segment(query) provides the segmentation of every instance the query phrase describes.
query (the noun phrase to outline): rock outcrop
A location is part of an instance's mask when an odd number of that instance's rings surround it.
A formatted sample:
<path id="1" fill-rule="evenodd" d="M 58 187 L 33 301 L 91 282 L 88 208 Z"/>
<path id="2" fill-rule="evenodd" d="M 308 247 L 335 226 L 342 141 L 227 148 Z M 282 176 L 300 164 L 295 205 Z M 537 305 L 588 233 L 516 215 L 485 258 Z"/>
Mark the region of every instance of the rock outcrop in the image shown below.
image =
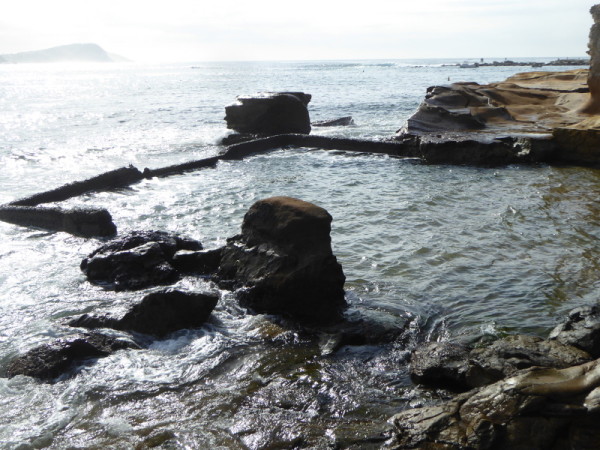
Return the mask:
<path id="1" fill-rule="evenodd" d="M 395 429 L 395 436 L 388 444 L 388 448 L 411 449 L 590 449 L 600 446 L 600 429 L 597 425 L 600 418 L 600 361 L 596 360 L 584 364 L 563 369 L 528 369 L 497 383 L 462 394 L 440 405 L 413 409 L 401 412 L 390 419 Z"/>
<path id="2" fill-rule="evenodd" d="M 574 309 L 570 312 L 566 321 L 555 328 L 549 335 L 549 339 L 558 341 L 560 343 L 576 347 L 588 353 L 595 358 L 600 358 L 600 305 L 593 305 Z"/>
<path id="3" fill-rule="evenodd" d="M 590 69 L 588 76 L 588 84 L 591 97 L 581 111 L 587 114 L 596 114 L 600 113 L 600 5 L 595 5 L 591 7 L 590 12 L 593 18 L 594 22 L 590 30 L 588 46 L 588 54 L 591 56 Z"/>
<path id="4" fill-rule="evenodd" d="M 19 375 L 29 376 L 45 381 L 50 381 L 73 370 L 79 365 L 85 364 L 86 361 L 108 356 L 116 351 L 124 349 L 140 349 L 134 342 L 97 333 L 89 333 L 73 339 L 60 339 L 52 343 L 34 348 L 10 363 L 5 373 L 9 378 Z"/>
<path id="5" fill-rule="evenodd" d="M 97 328 L 109 328 L 126 331 L 132 331 L 162 337 L 179 330 L 199 327 L 206 321 L 215 307 L 219 299 L 218 295 L 193 292 L 187 292 L 171 289 L 167 289 L 151 293 L 145 296 L 140 303 L 135 305 L 122 317 L 117 319 L 106 315 L 102 316 L 96 316 L 84 315 L 69 322 L 70 326 L 92 329 Z"/>
<path id="6" fill-rule="evenodd" d="M 180 250 L 202 250 L 201 242 L 158 231 L 136 231 L 111 241 L 97 249 L 81 262 L 81 269 L 91 282 L 108 286 L 117 290 L 133 290 L 153 286 L 173 283 L 179 279 L 181 273 L 172 266 L 174 254 Z"/>
<path id="7" fill-rule="evenodd" d="M 313 204 L 289 197 L 274 197 L 256 202 L 245 215 L 241 234 L 230 239 L 223 250 L 217 276 L 221 284 L 238 289 L 240 304 L 258 313 L 277 314 L 300 321 L 325 323 L 338 320 L 346 304 L 343 289 L 345 278 L 341 267 L 332 252 L 330 233 L 332 218 L 327 211 Z"/>
<path id="8" fill-rule="evenodd" d="M 516 335 L 497 340 L 488 346 L 472 349 L 460 344 L 448 342 L 436 342 L 425 345 L 414 351 L 411 358 L 411 378 L 417 383 L 463 391 L 487 385 L 513 375 L 519 370 L 535 366 L 550 368 L 564 368 L 583 363 L 593 359 L 587 352 L 576 347 L 552 340 L 545 340 L 534 336 Z"/>
<path id="9" fill-rule="evenodd" d="M 496 135 L 549 134 L 554 128 L 573 125 L 583 120 L 578 111 L 589 98 L 587 83 L 587 70 L 579 69 L 565 72 L 532 72 L 516 74 L 505 81 L 483 85 L 472 82 L 455 83 L 445 86 L 434 86 L 427 89 L 426 97 L 415 114 L 408 119 L 406 127 L 399 132 L 412 134 L 477 132 Z"/>
<path id="10" fill-rule="evenodd" d="M 310 120 L 307 106 L 311 99 L 311 95 L 300 92 L 266 92 L 251 96 L 238 96 L 236 102 L 225 107 L 227 127 L 241 133 L 247 133 L 261 135 L 273 135 L 291 133 L 309 134 L 311 130 Z"/>

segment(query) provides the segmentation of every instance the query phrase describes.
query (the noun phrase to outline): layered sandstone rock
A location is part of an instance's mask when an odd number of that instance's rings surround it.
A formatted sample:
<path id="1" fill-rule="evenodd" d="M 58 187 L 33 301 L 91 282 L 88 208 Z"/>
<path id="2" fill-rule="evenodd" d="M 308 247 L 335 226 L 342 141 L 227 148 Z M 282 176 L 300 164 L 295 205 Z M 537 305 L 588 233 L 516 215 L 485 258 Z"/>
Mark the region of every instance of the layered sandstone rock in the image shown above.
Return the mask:
<path id="1" fill-rule="evenodd" d="M 399 413 L 390 420 L 395 428 L 395 435 L 387 448 L 410 449 L 570 449 L 598 448 L 600 442 L 600 430 L 597 425 L 600 418 L 600 361 L 596 360 L 577 366 L 561 369 L 527 369 L 514 376 L 483 388 L 475 389 L 439 405 L 413 409 Z"/>

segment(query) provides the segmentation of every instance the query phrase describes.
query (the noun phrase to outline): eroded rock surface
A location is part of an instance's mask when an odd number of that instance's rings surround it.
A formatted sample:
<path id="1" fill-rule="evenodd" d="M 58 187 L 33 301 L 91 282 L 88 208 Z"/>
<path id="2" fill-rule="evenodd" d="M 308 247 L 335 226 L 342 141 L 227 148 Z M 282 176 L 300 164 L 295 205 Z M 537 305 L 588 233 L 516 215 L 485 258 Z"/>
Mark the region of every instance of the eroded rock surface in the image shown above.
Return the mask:
<path id="1" fill-rule="evenodd" d="M 512 375 L 522 369 L 536 366 L 552 368 L 563 368 L 589 361 L 591 357 L 587 352 L 564 343 L 523 335 L 516 335 L 497 340 L 488 346 L 472 349 L 460 344 L 448 342 L 433 342 L 419 348 L 413 352 L 411 360 L 411 378 L 418 383 L 461 391 L 487 385 Z"/>
<path id="2" fill-rule="evenodd" d="M 274 197 L 256 202 L 245 215 L 241 234 L 229 240 L 227 246 L 223 249 L 221 263 L 216 275 L 221 283 L 239 289 L 240 304 L 256 312 L 278 314 L 297 320 L 316 322 L 329 322 L 337 320 L 346 305 L 343 288 L 345 279 L 342 268 L 332 252 L 330 234 L 332 218 L 327 211 L 313 204 L 289 197 Z"/>
<path id="3" fill-rule="evenodd" d="M 119 350 L 126 349 L 140 349 L 133 342 L 97 333 L 89 333 L 73 339 L 60 339 L 50 344 L 46 344 L 33 349 L 11 362 L 8 367 L 6 373 L 9 378 L 19 375 L 24 375 L 47 381 L 54 379 L 70 371 L 87 360 L 105 357 Z"/>
<path id="4" fill-rule="evenodd" d="M 187 292 L 171 289 L 167 289 L 151 293 L 145 296 L 140 303 L 135 305 L 122 317 L 118 319 L 107 316 L 91 316 L 87 314 L 69 322 L 69 326 L 88 328 L 109 328 L 127 331 L 131 331 L 163 337 L 170 333 L 183 329 L 196 328 L 202 325 L 208 318 L 218 302 L 219 296 L 215 294 L 211 294 L 192 292 Z"/>
<path id="5" fill-rule="evenodd" d="M 577 308 L 571 311 L 566 321 L 558 326 L 550 333 L 549 338 L 566 345 L 570 345 L 581 349 L 587 352 L 595 358 L 600 357 L 600 305 L 593 305 L 584 307 Z"/>
<path id="6" fill-rule="evenodd" d="M 511 134 L 516 135 L 530 133 L 551 133 L 554 128 L 574 125 L 583 119 L 579 111 L 589 98 L 586 68 L 562 72 L 530 72 L 517 74 L 504 81 L 482 85 L 472 82 L 455 83 L 444 86 L 434 86 L 427 89 L 426 97 L 415 114 L 408 120 L 406 128 L 400 131 L 416 134 L 475 131 L 482 132 Z"/>
<path id="7" fill-rule="evenodd" d="M 122 237 L 113 240 L 98 248 L 82 261 L 81 268 L 91 282 L 105 284 L 118 290 L 133 289 L 140 289 L 151 286 L 169 284 L 179 280 L 180 274 L 172 265 L 174 255 L 179 250 L 202 250 L 201 242 L 158 231 L 134 231 Z"/>
<path id="8" fill-rule="evenodd" d="M 591 96 L 587 104 L 583 107 L 582 112 L 590 114 L 596 114 L 600 113 L 600 5 L 593 5 L 590 10 L 594 23 L 590 30 L 588 46 L 588 53 L 591 57 L 590 70 L 588 76 L 588 85 L 590 90 Z"/>
<path id="9" fill-rule="evenodd" d="M 440 405 L 407 410 L 396 415 L 389 421 L 395 426 L 395 438 L 387 444 L 389 448 L 408 449 L 553 449 L 591 449 L 600 446 L 599 410 L 600 362 L 598 360 L 565 369 L 528 369 L 514 376 L 485 387 L 472 390 Z"/>

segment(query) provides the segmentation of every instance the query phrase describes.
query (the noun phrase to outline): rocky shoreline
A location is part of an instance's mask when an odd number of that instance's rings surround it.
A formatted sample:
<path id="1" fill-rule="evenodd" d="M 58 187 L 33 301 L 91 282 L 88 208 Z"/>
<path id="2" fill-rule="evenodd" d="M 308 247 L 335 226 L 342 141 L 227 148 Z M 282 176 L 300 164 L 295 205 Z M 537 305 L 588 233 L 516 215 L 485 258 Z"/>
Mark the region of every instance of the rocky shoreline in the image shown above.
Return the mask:
<path id="1" fill-rule="evenodd" d="M 600 26 L 600 5 L 592 7 L 591 69 L 562 72 L 534 72 L 516 75 L 502 82 L 489 84 L 463 83 L 430 87 L 422 104 L 397 135 L 381 142 L 310 135 L 311 126 L 344 126 L 353 124 L 349 117 L 311 125 L 307 107 L 312 96 L 299 92 L 283 92 L 241 97 L 226 109 L 228 127 L 238 132 L 218 156 L 155 169 L 121 168 L 0 206 L 0 221 L 64 232 L 83 237 L 115 237 L 82 260 L 80 268 L 90 282 L 114 290 L 154 289 L 119 317 L 105 312 L 72 318 L 64 325 L 84 329 L 111 329 L 128 334 L 126 339 L 102 331 L 84 332 L 73 340 L 60 340 L 32 349 L 9 364 L 5 376 L 26 375 L 49 381 L 75 375 L 80 366 L 120 350 L 138 350 L 146 344 L 136 341 L 136 333 L 160 339 L 180 329 L 202 327 L 220 300 L 215 292 L 187 292 L 161 287 L 171 285 L 184 276 L 202 277 L 235 294 L 238 304 L 250 313 L 274 315 L 311 333 L 335 335 L 332 353 L 340 346 L 397 339 L 403 327 L 391 329 L 362 317 L 352 321 L 346 316 L 345 275 L 331 248 L 331 215 L 319 206 L 289 197 L 272 197 L 257 202 L 245 213 L 240 234 L 230 237 L 223 247 L 205 250 L 200 242 L 158 231 L 138 231 L 121 237 L 107 210 L 70 210 L 39 205 L 58 202 L 87 193 L 121 188 L 146 179 L 213 167 L 219 163 L 281 148 L 302 147 L 381 154 L 393 157 L 418 158 L 428 164 L 464 164 L 486 166 L 535 163 L 593 166 L 600 164 L 600 57 L 596 44 Z M 595 306 L 575 309 L 546 339 L 515 334 L 492 342 L 467 343 L 456 341 L 427 343 L 411 352 L 411 379 L 427 387 L 449 389 L 458 395 L 437 405 L 403 411 L 391 418 L 386 447 L 393 448 L 457 449 L 462 448 L 598 448 L 600 435 L 596 425 L 600 410 L 600 310 Z"/>

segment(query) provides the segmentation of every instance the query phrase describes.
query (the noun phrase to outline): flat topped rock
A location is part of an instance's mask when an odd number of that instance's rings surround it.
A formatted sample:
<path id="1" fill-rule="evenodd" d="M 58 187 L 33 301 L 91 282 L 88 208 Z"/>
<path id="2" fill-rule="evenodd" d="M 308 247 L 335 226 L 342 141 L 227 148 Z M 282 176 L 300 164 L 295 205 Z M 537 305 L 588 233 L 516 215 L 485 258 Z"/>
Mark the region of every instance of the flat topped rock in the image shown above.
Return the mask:
<path id="1" fill-rule="evenodd" d="M 504 81 L 482 85 L 471 82 L 455 83 L 443 86 L 434 86 L 427 89 L 426 98 L 412 117 L 408 119 L 407 126 L 401 132 L 416 133 L 462 132 L 476 130 L 485 130 L 491 133 L 548 133 L 554 128 L 574 125 L 587 117 L 579 112 L 590 96 L 586 82 L 588 72 L 585 68 L 561 72 L 529 72 L 514 75 Z"/>
<path id="2" fill-rule="evenodd" d="M 291 133 L 309 134 L 311 130 L 310 118 L 307 107 L 312 95 L 300 92 L 264 92 L 253 95 L 238 96 L 236 102 L 225 107 L 227 127 L 241 133 L 249 133 L 263 135 L 273 135 Z"/>
<path id="3" fill-rule="evenodd" d="M 259 243 L 270 242 L 285 247 L 312 247 L 315 243 L 327 245 L 330 243 L 330 236 L 332 217 L 326 210 L 316 205 L 299 199 L 283 196 L 279 196 L 257 201 L 246 213 L 242 226 L 242 235 L 250 247 Z"/>

